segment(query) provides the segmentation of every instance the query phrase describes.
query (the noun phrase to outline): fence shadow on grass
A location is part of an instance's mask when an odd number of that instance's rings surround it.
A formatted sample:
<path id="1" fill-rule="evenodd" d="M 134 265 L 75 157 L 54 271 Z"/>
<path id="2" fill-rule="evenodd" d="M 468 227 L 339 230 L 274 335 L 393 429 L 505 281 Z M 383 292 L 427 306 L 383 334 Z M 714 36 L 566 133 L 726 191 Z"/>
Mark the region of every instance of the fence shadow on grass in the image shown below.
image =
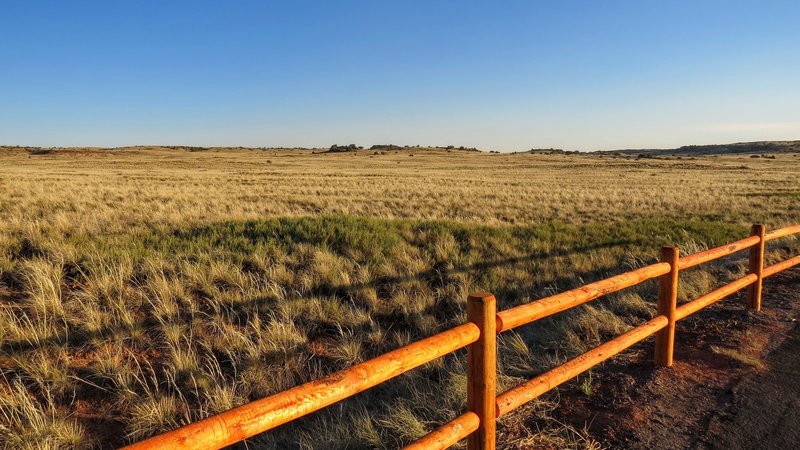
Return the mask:
<path id="1" fill-rule="evenodd" d="M 537 252 L 523 256 L 478 262 L 468 265 L 453 268 L 439 267 L 412 274 L 401 276 L 376 278 L 366 282 L 331 286 L 329 285 L 319 286 L 302 295 L 292 296 L 292 299 L 308 299 L 316 297 L 333 296 L 345 299 L 358 290 L 368 288 L 382 289 L 393 285 L 416 281 L 432 282 L 438 285 L 445 285 L 454 275 L 484 271 L 496 268 L 546 260 L 552 258 L 569 256 L 595 250 L 641 244 L 638 240 L 623 239 L 600 243 L 595 243 L 547 252 Z M 158 318 L 152 317 L 133 327 L 116 326 L 93 330 L 82 328 L 70 328 L 57 335 L 26 340 L 7 341 L 0 344 L 0 354 L 12 356 L 17 353 L 42 349 L 54 346 L 79 346 L 91 341 L 101 339 L 123 339 L 137 331 L 142 331 L 162 323 L 182 323 L 191 321 L 195 317 L 189 312 L 181 312 L 171 316 Z M 533 284 L 527 287 L 526 291 L 540 291 L 546 287 L 572 287 L 578 279 L 586 282 L 601 278 L 607 274 L 607 269 L 597 269 L 590 271 L 568 273 L 548 282 L 546 286 Z M 275 304 L 275 299 L 270 297 L 260 297 L 237 301 L 229 302 L 222 305 L 229 309 L 269 306 Z M 459 306 L 458 299 L 448 299 L 449 304 L 438 304 L 423 312 L 432 313 L 441 319 L 454 312 Z M 519 301 L 519 293 L 493 287 L 501 302 L 512 297 Z M 204 316 L 208 317 L 212 312 L 204 312 Z M 439 306 L 442 311 L 434 311 Z M 384 317 L 385 321 L 392 317 Z"/>

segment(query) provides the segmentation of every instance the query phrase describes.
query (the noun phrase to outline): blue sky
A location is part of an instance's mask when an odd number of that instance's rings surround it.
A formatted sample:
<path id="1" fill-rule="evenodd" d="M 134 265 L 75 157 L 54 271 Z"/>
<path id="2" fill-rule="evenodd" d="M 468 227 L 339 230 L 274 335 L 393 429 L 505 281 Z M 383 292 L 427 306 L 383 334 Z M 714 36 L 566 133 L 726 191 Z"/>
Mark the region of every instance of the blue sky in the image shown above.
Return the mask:
<path id="1" fill-rule="evenodd" d="M 554 147 L 583 150 L 654 147 L 771 139 L 800 139 L 800 2 L 794 1 L 365 1 L 2 1 L 0 9 L 0 144 L 48 146 L 118 146 L 139 144 L 265 146 L 328 146 L 334 143 L 462 145 L 504 151 Z"/>

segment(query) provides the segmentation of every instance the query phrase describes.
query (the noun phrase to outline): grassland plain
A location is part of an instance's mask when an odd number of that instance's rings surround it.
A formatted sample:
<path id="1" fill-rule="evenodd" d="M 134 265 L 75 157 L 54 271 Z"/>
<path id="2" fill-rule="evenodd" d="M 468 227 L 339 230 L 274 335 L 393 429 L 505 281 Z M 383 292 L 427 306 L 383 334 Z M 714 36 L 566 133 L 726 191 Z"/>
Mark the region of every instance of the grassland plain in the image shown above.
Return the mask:
<path id="1" fill-rule="evenodd" d="M 743 156 L 641 159 L 600 155 L 489 154 L 458 150 L 418 149 L 329 154 L 308 150 L 211 149 L 206 151 L 141 147 L 127 149 L 55 149 L 40 151 L 0 147 L 0 441 L 8 448 L 106 448 L 137 440 L 323 375 L 462 322 L 467 292 L 482 288 L 497 294 L 501 309 L 654 261 L 659 245 L 677 242 L 685 253 L 740 238 L 754 221 L 773 227 L 800 222 L 800 157 L 786 153 L 770 159 Z M 456 414 L 465 402 L 464 353 L 457 353 L 314 415 L 248 442 L 250 448 L 392 448 L 413 440 Z M 650 283 L 500 337 L 500 386 L 504 389 L 653 316 L 655 286 Z M 602 446 L 582 430 L 566 427 L 548 416 L 558 396 L 550 395 L 501 421 L 500 442 L 509 449 L 536 446 L 594 448 Z M 682 275 L 681 300 L 694 297 L 745 271 L 741 258 Z M 591 392 L 591 377 L 566 388 Z"/>

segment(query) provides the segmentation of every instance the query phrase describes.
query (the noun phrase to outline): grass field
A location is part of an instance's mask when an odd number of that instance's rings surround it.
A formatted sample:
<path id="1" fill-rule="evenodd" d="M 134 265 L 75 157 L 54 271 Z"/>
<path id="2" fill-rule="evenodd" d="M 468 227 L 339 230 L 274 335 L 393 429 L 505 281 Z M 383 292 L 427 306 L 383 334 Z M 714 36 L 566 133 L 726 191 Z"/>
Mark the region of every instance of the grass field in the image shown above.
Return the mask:
<path id="1" fill-rule="evenodd" d="M 482 289 L 496 293 L 501 309 L 655 261 L 660 245 L 675 243 L 686 253 L 741 238 L 756 221 L 772 228 L 800 221 L 800 157 L 795 153 L 778 154 L 774 159 L 733 156 L 639 158 L 601 155 L 490 154 L 469 151 L 413 148 L 396 151 L 323 154 L 309 150 L 214 149 L 203 151 L 155 148 L 30 151 L 0 147 L 0 441 L 8 448 L 107 448 L 131 442 L 338 370 L 464 321 L 465 298 L 470 291 Z M 331 408 L 251 441 L 249 448 L 392 448 L 407 443 L 455 416 L 465 403 L 464 353 L 455 354 Z M 514 385 L 653 316 L 655 284 L 648 283 L 500 338 L 500 388 Z M 600 448 L 587 433 L 558 423 L 548 415 L 557 397 L 548 396 L 501 421 L 499 442 L 513 449 L 536 446 Z M 739 258 L 682 275 L 681 300 L 696 296 L 745 271 Z M 591 377 L 564 388 L 591 392 Z"/>

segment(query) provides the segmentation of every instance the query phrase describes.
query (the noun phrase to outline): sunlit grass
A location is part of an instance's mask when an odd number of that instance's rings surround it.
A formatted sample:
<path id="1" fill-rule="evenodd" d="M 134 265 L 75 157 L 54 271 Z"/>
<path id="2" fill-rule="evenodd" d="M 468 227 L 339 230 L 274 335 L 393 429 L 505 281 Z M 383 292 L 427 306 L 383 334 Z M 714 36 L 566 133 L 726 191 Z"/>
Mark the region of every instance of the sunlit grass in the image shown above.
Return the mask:
<path id="1" fill-rule="evenodd" d="M 685 254 L 746 236 L 750 222 L 763 220 L 773 226 L 800 220 L 800 212 L 789 207 L 800 191 L 795 178 L 800 163 L 792 159 L 704 158 L 696 162 L 435 152 L 391 153 L 375 157 L 310 155 L 306 152 L 186 152 L 155 150 L 49 154 L 40 157 L 0 149 L 7 164 L 0 168 L 0 349 L 0 435 L 7 443 L 54 448 L 97 444 L 105 447 L 124 444 L 320 377 L 463 322 L 466 294 L 479 288 L 495 293 L 502 309 L 656 261 L 659 246 L 679 243 Z M 461 351 L 323 412 L 256 439 L 267 448 L 398 447 L 456 416 L 464 407 L 466 385 L 464 355 Z M 500 337 L 500 384 L 508 388 L 653 316 L 656 284 L 651 282 Z M 544 399 L 502 420 L 500 431 L 503 444 L 597 448 L 588 434 L 547 419 L 552 404 Z M 716 266 L 682 273 L 681 301 L 698 296 L 745 269 L 741 257 Z M 79 406 L 91 405 L 95 420 L 122 429 L 113 435 L 90 436 Z M 589 380 L 576 388 L 591 392 Z"/>

